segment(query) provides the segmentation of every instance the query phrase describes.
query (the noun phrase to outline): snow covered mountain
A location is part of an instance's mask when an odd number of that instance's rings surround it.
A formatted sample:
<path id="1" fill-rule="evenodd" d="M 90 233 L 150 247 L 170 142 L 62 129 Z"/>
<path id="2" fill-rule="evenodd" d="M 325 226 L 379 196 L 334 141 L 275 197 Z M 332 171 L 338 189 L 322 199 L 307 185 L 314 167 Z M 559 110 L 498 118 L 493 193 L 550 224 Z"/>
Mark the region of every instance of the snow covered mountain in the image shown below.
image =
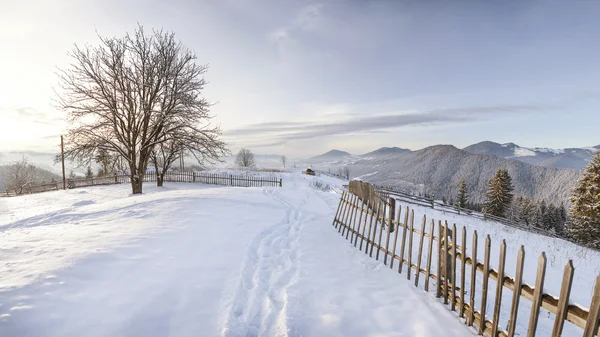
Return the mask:
<path id="1" fill-rule="evenodd" d="M 522 147 L 513 143 L 509 143 L 501 144 L 489 141 L 484 141 L 464 148 L 463 150 L 475 154 L 493 155 L 502 158 L 518 160 L 532 165 L 548 167 L 566 168 L 580 170 L 584 168 L 597 150 L 600 149 L 600 145 L 594 147 L 580 148 L 550 149 L 552 148 L 532 148 Z"/>
<path id="2" fill-rule="evenodd" d="M 333 149 L 323 154 L 309 158 L 306 162 L 312 164 L 312 163 L 335 162 L 339 161 L 346 157 L 351 157 L 352 155 L 350 153 L 343 151 Z"/>
<path id="3" fill-rule="evenodd" d="M 382 147 L 378 149 L 368 153 L 362 155 L 361 157 L 376 157 L 387 156 L 391 156 L 402 153 L 411 152 L 411 150 L 397 147 Z"/>
<path id="4" fill-rule="evenodd" d="M 499 168 L 507 168 L 512 177 L 516 195 L 521 195 L 558 204 L 562 202 L 566 203 L 579 174 L 576 170 L 552 167 L 535 166 L 521 161 L 508 159 L 495 155 L 473 154 L 450 145 L 438 145 L 415 151 L 399 153 L 393 156 L 373 157 L 361 157 L 357 160 L 350 162 L 346 159 L 338 161 L 325 161 L 319 164 L 313 164 L 313 168 L 318 170 L 336 172 L 342 166 L 346 165 L 350 167 L 351 178 L 358 177 L 365 181 L 385 186 L 390 185 L 396 188 L 412 193 L 422 193 L 426 192 L 440 198 L 444 197 L 448 198 L 456 196 L 461 179 L 466 179 L 471 202 L 483 203 L 488 180 L 492 177 Z"/>

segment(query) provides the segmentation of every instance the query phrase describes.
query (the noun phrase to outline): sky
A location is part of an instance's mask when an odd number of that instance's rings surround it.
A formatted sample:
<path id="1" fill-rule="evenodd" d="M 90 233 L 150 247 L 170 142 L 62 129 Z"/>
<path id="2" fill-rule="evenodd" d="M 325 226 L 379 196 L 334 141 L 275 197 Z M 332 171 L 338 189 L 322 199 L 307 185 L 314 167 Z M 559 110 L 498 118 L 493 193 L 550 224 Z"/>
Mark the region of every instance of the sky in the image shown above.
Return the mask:
<path id="1" fill-rule="evenodd" d="M 256 153 L 309 157 L 335 148 L 359 155 L 383 146 L 396 146 L 415 150 L 437 144 L 452 144 L 460 148 L 485 140 L 516 143 L 522 146 L 562 148 L 600 145 L 600 43 L 599 1 L 471 1 L 301 0 L 103 1 L 0 0 L 0 139 L 0 153 L 10 151 L 55 152 L 68 127 L 64 112 L 56 110 L 57 70 L 69 68 L 68 52 L 76 45 L 98 45 L 100 36 L 122 36 L 140 26 L 173 31 L 178 39 L 197 54 L 199 64 L 209 64 L 203 96 L 215 104 L 211 110 L 232 151 L 246 146 Z"/>

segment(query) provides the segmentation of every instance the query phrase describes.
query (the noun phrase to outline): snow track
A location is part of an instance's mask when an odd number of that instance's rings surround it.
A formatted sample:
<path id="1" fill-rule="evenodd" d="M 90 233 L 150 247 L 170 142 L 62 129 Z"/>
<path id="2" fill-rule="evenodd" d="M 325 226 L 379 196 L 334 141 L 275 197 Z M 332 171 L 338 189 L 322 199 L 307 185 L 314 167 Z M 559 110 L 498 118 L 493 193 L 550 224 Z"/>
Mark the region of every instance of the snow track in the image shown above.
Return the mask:
<path id="1" fill-rule="evenodd" d="M 263 193 L 274 198 L 284 207 L 286 215 L 280 222 L 268 228 L 259 234 L 249 246 L 242 272 L 241 279 L 223 331 L 223 336 L 288 336 L 287 318 L 288 288 L 297 281 L 299 273 L 299 232 L 302 228 L 304 220 L 302 209 L 305 201 L 296 207 L 287 201 L 278 189 L 264 188 Z"/>

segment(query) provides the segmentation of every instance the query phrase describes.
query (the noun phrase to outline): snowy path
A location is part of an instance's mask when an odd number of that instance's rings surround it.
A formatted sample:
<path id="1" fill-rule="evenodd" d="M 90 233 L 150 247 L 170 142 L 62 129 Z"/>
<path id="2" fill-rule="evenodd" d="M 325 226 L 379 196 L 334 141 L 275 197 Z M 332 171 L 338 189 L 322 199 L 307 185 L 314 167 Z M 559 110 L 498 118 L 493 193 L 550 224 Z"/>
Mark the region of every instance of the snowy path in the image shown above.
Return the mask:
<path id="1" fill-rule="evenodd" d="M 331 226 L 339 195 L 318 191 L 309 187 L 309 177 L 290 175 L 285 188 L 225 188 L 186 184 L 172 184 L 166 189 L 148 188 L 147 193 L 138 197 L 127 196 L 125 187 L 107 187 L 55 193 L 64 204 L 45 207 L 53 201 L 41 196 L 32 196 L 24 205 L 8 204 L 9 214 L 0 218 L 0 336 L 424 336 L 468 336 L 473 334 L 453 314 L 399 276 L 349 245 Z M 22 214 L 36 201 L 42 209 L 30 215 Z"/>

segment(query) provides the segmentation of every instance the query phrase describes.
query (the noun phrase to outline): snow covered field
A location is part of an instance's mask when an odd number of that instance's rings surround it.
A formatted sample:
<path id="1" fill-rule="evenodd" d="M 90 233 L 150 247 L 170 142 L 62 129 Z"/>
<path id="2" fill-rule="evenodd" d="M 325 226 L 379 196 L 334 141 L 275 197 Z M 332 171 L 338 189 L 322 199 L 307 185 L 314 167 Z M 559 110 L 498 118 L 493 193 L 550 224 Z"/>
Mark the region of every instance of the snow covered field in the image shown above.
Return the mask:
<path id="1" fill-rule="evenodd" d="M 316 179 L 333 188 L 343 183 L 333 178 L 304 176 L 295 173 L 283 174 L 284 188 L 239 188 L 169 182 L 163 189 L 146 184 L 144 195 L 132 196 L 128 185 L 95 187 L 0 199 L 0 336 L 467 336 L 473 333 L 436 300 L 349 245 L 330 225 L 339 199 L 338 189 L 324 191 L 314 188 L 312 181 Z"/>

